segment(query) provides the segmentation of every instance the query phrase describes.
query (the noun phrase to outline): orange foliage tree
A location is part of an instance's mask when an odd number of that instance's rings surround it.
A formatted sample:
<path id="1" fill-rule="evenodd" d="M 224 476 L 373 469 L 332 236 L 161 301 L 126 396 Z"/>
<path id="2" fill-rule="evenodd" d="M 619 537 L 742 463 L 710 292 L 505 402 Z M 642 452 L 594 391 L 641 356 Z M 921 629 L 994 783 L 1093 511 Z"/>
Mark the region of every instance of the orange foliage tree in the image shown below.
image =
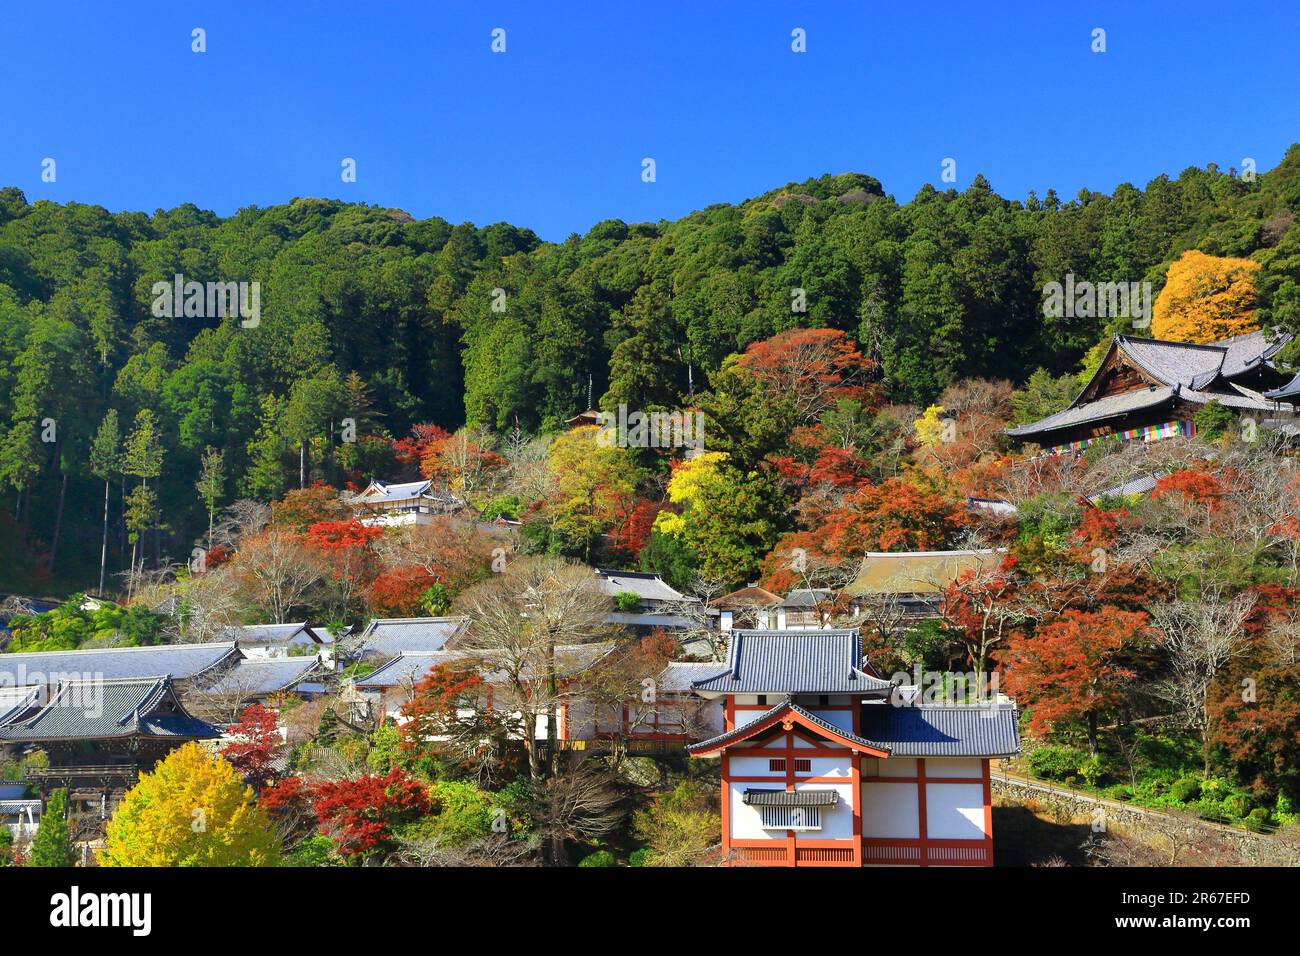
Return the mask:
<path id="1" fill-rule="evenodd" d="M 798 423 L 812 422 L 841 398 L 856 398 L 872 408 L 879 404 L 878 388 L 865 380 L 876 364 L 863 356 L 852 339 L 839 329 L 792 329 L 760 342 L 751 344 L 739 361 L 739 366 L 758 378 L 791 403 Z"/>
<path id="2" fill-rule="evenodd" d="M 1154 336 L 1160 339 L 1194 343 L 1208 343 L 1259 329 L 1254 310 L 1256 299 L 1256 279 L 1262 265 L 1249 259 L 1210 256 L 1195 250 L 1187 250 L 1169 267 L 1165 285 L 1154 304 L 1151 329 Z"/>
<path id="3" fill-rule="evenodd" d="M 1126 658 L 1151 640 L 1147 614 L 1105 607 L 1095 611 L 1067 610 L 1053 621 L 1012 642 L 1007 662 L 1006 683 L 1009 691 L 1030 711 L 1032 728 L 1042 733 L 1065 722 L 1082 721 L 1086 725 L 1091 755 L 1096 755 L 1099 719 L 1123 703 L 1138 673 Z"/>

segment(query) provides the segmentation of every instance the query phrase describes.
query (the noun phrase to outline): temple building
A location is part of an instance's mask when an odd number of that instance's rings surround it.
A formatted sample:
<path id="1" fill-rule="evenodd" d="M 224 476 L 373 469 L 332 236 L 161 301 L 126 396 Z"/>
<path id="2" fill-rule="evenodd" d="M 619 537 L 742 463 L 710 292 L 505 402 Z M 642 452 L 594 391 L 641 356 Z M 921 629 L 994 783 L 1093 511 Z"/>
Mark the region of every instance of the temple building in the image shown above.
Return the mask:
<path id="1" fill-rule="evenodd" d="M 351 507 L 363 525 L 383 527 L 431 523 L 436 517 L 453 513 L 464 506 L 464 502 L 454 495 L 434 488 L 432 480 L 426 480 L 393 484 L 374 479 L 360 492 L 345 499 L 345 503 Z"/>
<path id="2" fill-rule="evenodd" d="M 141 772 L 152 770 L 156 762 L 186 741 L 219 738 L 220 729 L 189 714 L 178 699 L 171 678 L 163 676 L 62 682 L 44 707 L 18 715 L 11 713 L 0 726 L 0 743 L 22 751 L 33 747 L 45 751 L 49 766 L 27 769 L 28 780 L 46 799 L 54 789 L 67 788 L 71 807 L 105 821 L 124 793 L 135 784 Z"/>
<path id="3" fill-rule="evenodd" d="M 1179 435 L 1190 437 L 1196 433 L 1195 414 L 1212 400 L 1246 418 L 1291 418 L 1296 408 L 1282 399 L 1300 393 L 1300 384 L 1274 365 L 1273 359 L 1292 337 L 1260 330 L 1214 343 L 1201 345 L 1116 335 L 1094 376 L 1067 409 L 1032 423 L 1006 430 L 1006 435 L 1042 446 L 1047 454 L 1079 451 L 1101 440 L 1156 440 Z"/>
<path id="4" fill-rule="evenodd" d="M 724 700 L 724 733 L 686 748 L 691 755 L 721 760 L 722 851 L 730 865 L 799 866 L 930 865 L 991 866 L 994 861 L 989 760 L 1015 755 L 1020 749 L 1015 705 L 1003 697 L 975 704 L 921 705 L 913 689 L 898 687 L 881 678 L 862 657 L 857 630 L 734 631 L 725 665 L 713 665 L 719 672 L 691 683 L 696 695 Z"/>

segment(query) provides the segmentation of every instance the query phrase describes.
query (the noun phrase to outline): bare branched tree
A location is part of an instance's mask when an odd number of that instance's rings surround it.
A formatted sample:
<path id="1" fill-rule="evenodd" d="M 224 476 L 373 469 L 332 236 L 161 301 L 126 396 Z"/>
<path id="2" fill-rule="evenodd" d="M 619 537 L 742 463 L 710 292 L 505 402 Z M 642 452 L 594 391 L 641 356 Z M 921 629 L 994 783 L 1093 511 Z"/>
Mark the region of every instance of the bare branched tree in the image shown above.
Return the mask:
<path id="1" fill-rule="evenodd" d="M 1203 740 L 1208 739 L 1210 690 L 1214 680 L 1230 661 L 1244 652 L 1248 641 L 1246 625 L 1256 601 L 1254 593 L 1244 592 L 1228 599 L 1223 585 L 1207 581 L 1198 600 L 1178 599 L 1151 607 L 1153 621 L 1163 634 L 1170 661 L 1170 677 L 1155 688 L 1158 694 L 1173 704 L 1187 725 L 1200 731 Z M 1209 772 L 1209 747 L 1204 746 L 1205 772 Z"/>
<path id="2" fill-rule="evenodd" d="M 547 771 L 535 736 L 538 724 L 545 718 L 547 762 L 555 762 L 559 704 L 570 699 L 573 692 L 562 679 L 562 669 L 569 669 L 557 654 L 558 647 L 591 643 L 612 634 L 607 620 L 610 604 L 589 567 L 547 557 L 527 557 L 508 564 L 505 571 L 461 594 L 455 607 L 470 616 L 470 625 L 460 645 L 467 652 L 482 658 L 484 669 L 491 669 L 497 708 L 523 716 L 523 734 L 529 757 L 530 774 L 535 780 Z"/>

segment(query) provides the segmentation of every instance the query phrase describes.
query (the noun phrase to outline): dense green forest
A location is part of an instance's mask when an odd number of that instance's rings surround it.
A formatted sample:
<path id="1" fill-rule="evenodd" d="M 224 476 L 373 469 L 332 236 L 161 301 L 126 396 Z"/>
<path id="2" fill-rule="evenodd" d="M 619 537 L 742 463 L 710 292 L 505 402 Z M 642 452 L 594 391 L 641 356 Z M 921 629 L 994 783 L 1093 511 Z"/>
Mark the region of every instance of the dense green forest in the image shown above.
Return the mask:
<path id="1" fill-rule="evenodd" d="M 416 220 L 402 211 L 312 198 L 223 218 L 190 205 L 151 214 L 28 200 L 17 188 L 0 189 L 0 587 L 54 592 L 96 584 L 106 495 L 110 505 L 110 573 L 127 564 L 123 514 L 153 508 L 153 555 L 182 559 L 209 521 L 197 484 L 205 448 L 224 452 L 217 497 L 275 498 L 304 480 L 353 481 L 391 466 L 390 442 L 420 422 L 544 433 L 594 400 L 603 407 L 668 408 L 688 404 L 733 353 L 795 326 L 846 331 L 878 365 L 885 394 L 893 402 L 924 405 L 957 380 L 979 377 L 1023 382 L 1037 367 L 1066 373 L 1109 332 L 1130 330 L 1125 320 L 1043 317 L 1042 287 L 1069 274 L 1095 282 L 1151 281 L 1157 292 L 1170 262 L 1186 248 L 1259 261 L 1259 319 L 1294 328 L 1300 321 L 1300 147 L 1294 145 L 1278 167 L 1249 181 L 1213 166 L 1063 201 L 1053 191 L 1019 200 L 1001 198 L 981 175 L 964 190 L 926 188 L 901 205 L 870 175 L 846 174 L 793 183 L 737 205 L 715 205 L 672 222 L 630 224 L 611 219 L 553 245 L 523 227 Z M 179 274 L 187 281 L 260 283 L 260 320 L 251 328 L 238 317 L 157 317 L 154 286 Z M 344 442 L 344 419 L 384 442 Z"/>

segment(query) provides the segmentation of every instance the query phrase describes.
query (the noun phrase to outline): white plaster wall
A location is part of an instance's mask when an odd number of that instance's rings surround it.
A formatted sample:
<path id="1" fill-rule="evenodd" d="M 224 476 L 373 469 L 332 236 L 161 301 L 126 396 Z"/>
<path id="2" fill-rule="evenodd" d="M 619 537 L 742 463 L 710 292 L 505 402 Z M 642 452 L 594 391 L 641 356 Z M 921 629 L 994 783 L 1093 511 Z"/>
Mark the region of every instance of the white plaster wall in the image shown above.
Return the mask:
<path id="1" fill-rule="evenodd" d="M 784 782 L 785 776 L 784 771 L 773 774 L 769 772 L 769 757 L 730 756 L 729 761 L 730 774 L 736 776 L 771 776 L 773 780 Z M 773 753 L 773 758 L 780 756 Z"/>
<path id="2" fill-rule="evenodd" d="M 986 835 L 984 828 L 983 782 L 968 784 L 927 784 L 927 834 L 929 838 L 944 839 L 983 839 Z"/>
<path id="3" fill-rule="evenodd" d="M 917 772 L 916 760 L 912 758 L 878 758 L 862 757 L 861 773 L 865 777 L 915 777 Z"/>
<path id="4" fill-rule="evenodd" d="M 796 785 L 796 790 L 819 790 L 832 789 L 839 793 L 839 801 L 834 807 L 822 808 L 822 830 L 796 831 L 796 838 L 815 840 L 824 839 L 851 839 L 853 834 L 852 784 L 817 785 L 804 787 Z M 742 800 L 746 788 L 767 788 L 768 784 L 731 783 L 729 787 L 730 795 L 730 827 L 732 839 L 786 839 L 786 830 L 767 830 L 762 827 L 759 808 L 747 805 Z"/>
<path id="5" fill-rule="evenodd" d="M 914 839 L 919 837 L 919 815 L 916 784 L 912 783 L 883 783 L 864 780 L 862 784 L 862 836 L 870 838 Z"/>
<path id="6" fill-rule="evenodd" d="M 935 777 L 968 778 L 983 780 L 983 763 L 982 759 L 970 758 L 959 759 L 951 758 L 926 758 L 926 777 Z"/>

